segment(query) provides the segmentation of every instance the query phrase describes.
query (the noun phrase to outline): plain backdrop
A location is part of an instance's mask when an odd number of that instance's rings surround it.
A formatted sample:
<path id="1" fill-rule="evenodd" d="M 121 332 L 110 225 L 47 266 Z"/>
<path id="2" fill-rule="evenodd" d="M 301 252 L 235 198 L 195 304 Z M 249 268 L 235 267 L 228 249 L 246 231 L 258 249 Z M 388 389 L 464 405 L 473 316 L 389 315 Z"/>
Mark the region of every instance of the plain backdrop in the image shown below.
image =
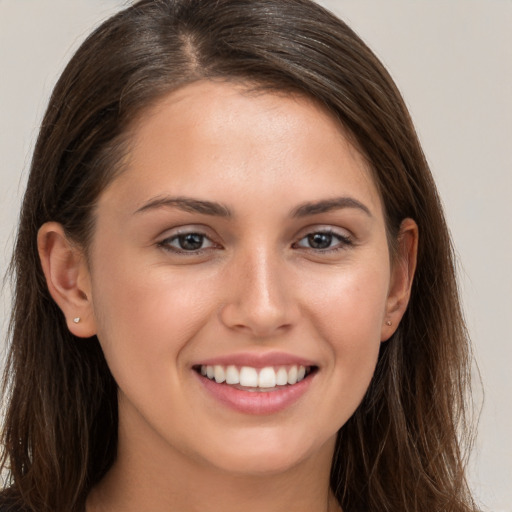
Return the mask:
<path id="1" fill-rule="evenodd" d="M 324 4 L 347 21 L 380 57 L 395 79 L 410 109 L 440 191 L 460 261 L 460 283 L 467 318 L 483 383 L 475 388 L 475 399 L 478 403 L 485 394 L 476 447 L 471 464 L 471 483 L 484 510 L 512 512 L 512 338 L 510 329 L 512 316 L 512 14 L 512 0 L 322 0 Z M 35 137 L 51 90 L 59 73 L 78 45 L 97 24 L 126 3 L 119 0 L 0 0 L 0 274 L 4 274 L 11 251 L 20 203 Z M 0 319 L 3 344 L 10 300 L 8 288 L 3 293 Z"/>

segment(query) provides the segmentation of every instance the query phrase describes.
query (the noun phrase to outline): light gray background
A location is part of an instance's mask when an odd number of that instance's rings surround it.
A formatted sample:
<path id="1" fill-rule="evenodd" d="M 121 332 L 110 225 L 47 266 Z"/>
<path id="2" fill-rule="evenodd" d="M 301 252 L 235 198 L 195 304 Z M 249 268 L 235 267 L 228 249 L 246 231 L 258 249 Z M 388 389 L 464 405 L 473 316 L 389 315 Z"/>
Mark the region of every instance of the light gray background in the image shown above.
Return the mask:
<path id="1" fill-rule="evenodd" d="M 512 362 L 511 320 L 512 316 L 512 102 L 512 0 L 322 0 L 326 5 L 347 21 L 376 52 L 393 75 L 405 97 L 440 189 L 460 261 L 460 279 L 467 319 L 483 381 L 485 399 L 470 476 L 473 487 L 485 510 L 512 512 L 512 387 L 510 373 Z M 127 2 L 118 0 L 0 0 L 0 274 L 4 273 L 11 250 L 19 205 L 38 127 L 54 82 L 73 51 L 94 26 Z M 3 295 L 0 322 L 4 334 L 10 297 L 7 291 Z M 479 401 L 483 391 L 477 386 L 474 397 Z"/>

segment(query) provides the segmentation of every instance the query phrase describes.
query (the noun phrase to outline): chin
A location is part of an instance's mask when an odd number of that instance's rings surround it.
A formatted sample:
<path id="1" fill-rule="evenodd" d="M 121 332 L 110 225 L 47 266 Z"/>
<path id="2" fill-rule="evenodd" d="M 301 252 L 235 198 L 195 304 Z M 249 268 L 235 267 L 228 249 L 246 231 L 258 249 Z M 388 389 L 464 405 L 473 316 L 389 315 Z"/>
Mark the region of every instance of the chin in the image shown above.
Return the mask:
<path id="1" fill-rule="evenodd" d="M 288 435 L 276 435 L 272 432 L 260 432 L 258 436 L 253 433 L 244 440 L 235 438 L 226 446 L 221 447 L 208 457 L 213 464 L 220 470 L 242 476 L 270 476 L 285 473 L 303 464 L 306 460 L 324 457 L 330 462 L 335 443 L 336 435 L 321 444 L 312 442 L 310 435 L 305 435 L 303 439 Z"/>
<path id="2" fill-rule="evenodd" d="M 245 476 L 258 477 L 273 476 L 286 473 L 296 467 L 302 462 L 302 458 L 298 458 L 290 454 L 274 453 L 270 455 L 265 451 L 259 454 L 247 453 L 230 456 L 216 464 L 217 468 L 224 472 L 233 474 L 241 477 Z"/>

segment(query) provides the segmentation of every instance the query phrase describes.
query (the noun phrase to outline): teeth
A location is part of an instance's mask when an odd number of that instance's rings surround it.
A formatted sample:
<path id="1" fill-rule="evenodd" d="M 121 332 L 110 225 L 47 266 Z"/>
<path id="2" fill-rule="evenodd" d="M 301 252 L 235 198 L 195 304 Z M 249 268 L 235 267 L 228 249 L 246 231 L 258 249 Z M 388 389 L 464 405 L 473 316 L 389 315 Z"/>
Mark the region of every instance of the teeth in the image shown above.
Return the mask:
<path id="1" fill-rule="evenodd" d="M 266 367 L 261 369 L 258 377 L 258 387 L 265 388 L 271 388 L 276 386 L 276 373 L 272 367 Z"/>
<path id="2" fill-rule="evenodd" d="M 301 366 L 293 365 L 285 367 L 265 367 L 258 370 L 256 368 L 245 366 L 239 369 L 233 365 L 229 365 L 226 367 L 222 365 L 202 365 L 199 372 L 204 376 L 219 383 L 225 383 L 229 385 L 238 385 L 250 388 L 274 388 L 277 386 L 292 385 L 303 380 L 308 372 L 305 366 Z"/>
<path id="3" fill-rule="evenodd" d="M 251 367 L 242 367 L 240 371 L 240 385 L 246 387 L 258 387 L 258 374 L 256 369 Z"/>
<path id="4" fill-rule="evenodd" d="M 217 366 L 214 366 L 214 376 L 215 380 L 217 383 L 221 383 L 225 381 L 226 377 L 225 372 L 223 367 L 219 365 L 215 365 Z"/>
<path id="5" fill-rule="evenodd" d="M 226 383 L 229 384 L 239 384 L 240 380 L 239 373 L 238 369 L 235 366 L 231 365 L 227 367 L 226 372 Z"/>
<path id="6" fill-rule="evenodd" d="M 298 371 L 296 366 L 292 366 L 289 371 L 287 380 L 288 384 L 292 385 L 296 383 L 298 379 L 297 380 L 298 375 Z"/>
<path id="7" fill-rule="evenodd" d="M 279 385 L 286 385 L 288 382 L 288 373 L 286 369 L 282 367 L 280 367 L 276 375 L 276 384 Z"/>

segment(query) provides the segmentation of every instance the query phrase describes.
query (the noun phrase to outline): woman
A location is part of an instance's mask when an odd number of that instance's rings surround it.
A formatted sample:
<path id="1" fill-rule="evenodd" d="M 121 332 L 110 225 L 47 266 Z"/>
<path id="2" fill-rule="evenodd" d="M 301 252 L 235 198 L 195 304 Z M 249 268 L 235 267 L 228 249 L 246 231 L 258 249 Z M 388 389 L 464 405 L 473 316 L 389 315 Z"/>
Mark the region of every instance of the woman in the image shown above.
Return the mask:
<path id="1" fill-rule="evenodd" d="M 463 446 L 457 436 L 464 418 L 464 389 L 468 376 L 468 344 L 458 301 L 450 242 L 434 184 L 401 97 L 380 62 L 343 22 L 307 0 L 143 0 L 104 23 L 78 50 L 56 85 L 37 143 L 23 207 L 13 265 L 16 287 L 6 388 L 9 398 L 4 430 L 4 465 L 10 476 L 2 498 L 9 509 L 39 511 L 222 510 L 475 511 L 465 480 Z"/>

